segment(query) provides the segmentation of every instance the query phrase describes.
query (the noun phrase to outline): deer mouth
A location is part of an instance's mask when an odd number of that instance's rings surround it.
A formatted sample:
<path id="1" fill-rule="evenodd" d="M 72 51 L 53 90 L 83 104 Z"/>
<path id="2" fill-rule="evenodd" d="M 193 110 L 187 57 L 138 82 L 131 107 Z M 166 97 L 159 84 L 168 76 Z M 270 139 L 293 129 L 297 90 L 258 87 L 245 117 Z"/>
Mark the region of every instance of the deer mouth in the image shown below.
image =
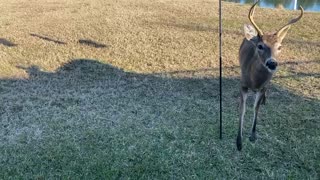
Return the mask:
<path id="1" fill-rule="evenodd" d="M 271 59 L 267 60 L 267 61 L 265 65 L 268 69 L 269 70 L 272 72 L 274 72 L 276 69 L 278 64 L 275 60 Z"/>

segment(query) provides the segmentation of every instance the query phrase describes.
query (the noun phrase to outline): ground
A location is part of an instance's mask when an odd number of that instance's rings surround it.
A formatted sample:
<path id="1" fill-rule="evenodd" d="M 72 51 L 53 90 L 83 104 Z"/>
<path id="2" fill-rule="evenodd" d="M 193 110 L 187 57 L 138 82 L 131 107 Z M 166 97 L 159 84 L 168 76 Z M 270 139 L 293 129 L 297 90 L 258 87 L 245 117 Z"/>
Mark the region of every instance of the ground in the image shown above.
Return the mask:
<path id="1" fill-rule="evenodd" d="M 238 152 L 235 145 L 239 113 L 239 79 L 238 50 L 243 38 L 243 24 L 248 23 L 247 14 L 250 6 L 223 2 L 223 140 L 218 139 L 219 100 L 218 13 L 218 1 L 214 0 L 117 0 L 34 0 L 30 1 L 18 0 L 6 1 L 0 0 L 1 13 L 0 22 L 0 100 L 0 179 L 9 179 L 149 179 L 320 179 L 320 134 L 319 130 L 320 80 L 319 74 L 320 66 L 320 14 L 307 12 L 301 21 L 293 25 L 283 43 L 283 52 L 279 59 L 279 69 L 270 85 L 266 105 L 262 106 L 257 125 L 258 140 L 254 143 L 249 142 L 248 137 L 250 131 L 252 114 L 252 95 L 249 99 L 245 125 L 243 150 Z M 276 10 L 257 8 L 255 18 L 264 31 L 275 30 L 297 15 L 298 11 Z"/>

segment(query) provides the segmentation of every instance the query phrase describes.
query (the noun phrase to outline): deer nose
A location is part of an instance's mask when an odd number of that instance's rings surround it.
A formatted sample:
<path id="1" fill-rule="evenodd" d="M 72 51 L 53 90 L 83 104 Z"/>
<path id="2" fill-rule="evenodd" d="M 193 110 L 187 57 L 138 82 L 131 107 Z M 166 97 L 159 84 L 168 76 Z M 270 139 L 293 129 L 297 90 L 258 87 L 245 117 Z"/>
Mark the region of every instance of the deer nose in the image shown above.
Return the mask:
<path id="1" fill-rule="evenodd" d="M 278 64 L 274 59 L 271 59 L 266 62 L 266 66 L 271 70 L 275 70 Z"/>

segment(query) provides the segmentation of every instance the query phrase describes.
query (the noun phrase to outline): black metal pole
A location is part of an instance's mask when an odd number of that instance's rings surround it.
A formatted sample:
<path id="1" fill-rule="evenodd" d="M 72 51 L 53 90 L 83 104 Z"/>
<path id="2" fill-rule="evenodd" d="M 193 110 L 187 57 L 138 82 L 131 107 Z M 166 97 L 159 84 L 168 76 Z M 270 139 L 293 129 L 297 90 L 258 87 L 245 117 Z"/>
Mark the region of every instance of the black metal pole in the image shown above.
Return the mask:
<path id="1" fill-rule="evenodd" d="M 222 138 L 222 4 L 221 0 L 219 0 L 219 57 L 220 55 L 219 62 L 219 79 L 220 97 L 220 129 L 220 133 L 219 135 L 221 140 Z"/>

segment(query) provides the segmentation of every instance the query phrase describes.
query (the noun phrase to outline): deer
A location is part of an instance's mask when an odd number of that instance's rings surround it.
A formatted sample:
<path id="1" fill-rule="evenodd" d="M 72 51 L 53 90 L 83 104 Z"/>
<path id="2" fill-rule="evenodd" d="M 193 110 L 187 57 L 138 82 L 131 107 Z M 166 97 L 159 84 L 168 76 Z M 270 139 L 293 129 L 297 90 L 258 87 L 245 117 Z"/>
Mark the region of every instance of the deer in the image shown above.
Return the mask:
<path id="1" fill-rule="evenodd" d="M 249 90 L 253 91 L 255 95 L 253 121 L 251 131 L 249 138 L 250 142 L 255 142 L 257 138 L 256 133 L 257 115 L 258 117 L 259 108 L 261 104 L 265 104 L 267 86 L 272 78 L 277 69 L 278 64 L 276 59 L 281 51 L 281 44 L 292 24 L 298 22 L 302 17 L 304 13 L 304 9 L 300 6 L 300 14 L 298 17 L 291 20 L 285 25 L 275 32 L 268 32 L 264 33 L 256 24 L 253 19 L 255 8 L 259 1 L 258 1 L 252 5 L 249 11 L 248 18 L 253 26 L 245 24 L 244 29 L 245 38 L 243 40 L 239 50 L 240 78 L 240 113 L 238 134 L 236 140 L 236 145 L 239 152 L 242 148 L 242 135 L 245 112 L 246 112 L 246 102 Z"/>

